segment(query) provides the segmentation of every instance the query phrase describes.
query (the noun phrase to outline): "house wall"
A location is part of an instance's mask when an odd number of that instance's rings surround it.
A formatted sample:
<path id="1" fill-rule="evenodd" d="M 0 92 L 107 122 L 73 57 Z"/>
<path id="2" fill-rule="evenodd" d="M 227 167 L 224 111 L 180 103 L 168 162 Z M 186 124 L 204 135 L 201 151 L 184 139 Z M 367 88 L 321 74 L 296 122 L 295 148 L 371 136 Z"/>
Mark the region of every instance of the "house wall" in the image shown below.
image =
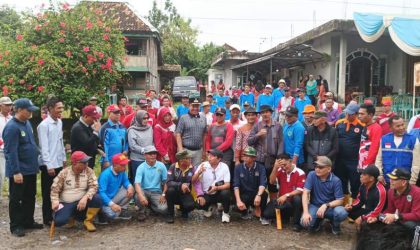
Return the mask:
<path id="1" fill-rule="evenodd" d="M 148 88 L 149 89 L 153 89 L 157 91 L 159 91 L 160 84 L 159 80 L 158 69 L 158 51 L 157 49 L 158 45 L 156 39 L 152 37 L 149 37 L 147 45 L 148 47 L 147 53 L 148 59 L 148 63 L 149 73 L 146 80 L 146 84 Z"/>

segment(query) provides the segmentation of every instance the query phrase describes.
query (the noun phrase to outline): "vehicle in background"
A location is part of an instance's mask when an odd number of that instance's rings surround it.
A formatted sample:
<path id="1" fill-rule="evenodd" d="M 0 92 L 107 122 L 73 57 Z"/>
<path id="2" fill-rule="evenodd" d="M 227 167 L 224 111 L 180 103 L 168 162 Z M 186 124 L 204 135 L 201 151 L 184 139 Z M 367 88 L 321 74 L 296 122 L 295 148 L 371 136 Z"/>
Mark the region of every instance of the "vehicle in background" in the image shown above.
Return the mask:
<path id="1" fill-rule="evenodd" d="M 178 101 L 181 100 L 182 96 L 188 95 L 187 96 L 191 99 L 200 98 L 200 92 L 198 91 L 196 78 L 192 76 L 178 76 L 180 77 L 175 77 L 172 90 L 172 96 L 174 101 Z"/>

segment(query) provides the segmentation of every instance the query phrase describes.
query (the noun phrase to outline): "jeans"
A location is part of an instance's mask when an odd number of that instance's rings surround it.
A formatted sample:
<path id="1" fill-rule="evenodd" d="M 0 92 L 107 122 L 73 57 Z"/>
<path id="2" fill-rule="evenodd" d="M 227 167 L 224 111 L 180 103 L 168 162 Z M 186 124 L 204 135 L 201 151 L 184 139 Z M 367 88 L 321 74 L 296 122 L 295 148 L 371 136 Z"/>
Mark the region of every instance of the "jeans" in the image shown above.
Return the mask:
<path id="1" fill-rule="evenodd" d="M 329 208 L 325 211 L 324 218 L 328 219 L 331 223 L 333 227 L 339 227 L 341 222 L 345 220 L 347 218 L 348 214 L 346 210 L 345 210 L 343 206 L 338 206 L 333 208 Z M 312 220 L 310 221 L 309 226 L 305 225 L 304 225 L 301 220 L 301 225 L 312 230 L 316 229 L 320 224 L 323 219 L 319 218 L 318 218 L 316 214 L 320 206 L 312 205 L 314 204 L 309 204 L 309 211 L 308 211 L 311 216 Z"/>
<path id="2" fill-rule="evenodd" d="M 81 211 L 77 210 L 77 206 L 79 202 L 79 201 L 72 202 L 70 203 L 60 203 L 63 207 L 55 212 L 55 216 L 54 219 L 55 222 L 55 226 L 59 227 L 67 224 L 69 219 L 73 217 L 79 220 L 84 220 L 86 216 L 87 209 L 90 208 L 99 208 L 103 205 L 101 199 L 98 194 L 95 194 L 92 198 L 92 199 L 87 201 L 86 207 L 85 209 Z"/>
<path id="3" fill-rule="evenodd" d="M 211 204 L 222 203 L 223 209 L 223 210 L 225 213 L 229 213 L 230 205 L 230 198 L 231 194 L 230 190 L 220 190 L 222 191 L 217 191 L 214 195 L 204 194 L 205 203 L 204 206 L 199 206 L 201 209 L 208 210 L 208 209 Z"/>
<path id="4" fill-rule="evenodd" d="M 356 160 L 357 161 L 340 160 L 340 158 L 337 159 L 334 171 L 334 172 L 340 179 L 342 183 L 343 193 L 345 194 L 349 194 L 348 183 L 349 182 L 350 182 L 351 196 L 353 199 L 357 198 L 358 193 L 360 185 L 360 175 L 357 170 L 358 161 Z"/>
<path id="5" fill-rule="evenodd" d="M 46 166 L 42 166 L 40 167 L 41 173 L 41 180 L 42 202 L 42 208 L 43 224 L 47 224 L 53 220 L 52 215 L 53 212 L 51 206 L 51 199 L 50 195 L 51 191 L 51 186 L 53 183 L 54 179 L 63 168 L 62 167 L 58 168 L 55 169 L 55 175 L 51 177 L 48 173 L 48 170 Z"/>
<path id="6" fill-rule="evenodd" d="M 166 194 L 167 203 L 168 211 L 168 215 L 173 216 L 174 216 L 174 212 L 175 204 L 179 204 L 181 208 L 182 213 L 187 213 L 191 212 L 194 208 L 194 200 L 191 194 L 192 193 L 185 193 L 185 194 L 180 190 L 176 190 L 176 188 L 174 187 L 168 187 Z"/>
<path id="7" fill-rule="evenodd" d="M 34 222 L 34 215 L 36 195 L 36 174 L 32 175 L 23 175 L 23 183 L 19 184 L 15 183 L 13 177 L 9 177 L 9 208 L 10 226 L 10 230 L 13 231 L 18 228 L 23 228 L 23 227 L 32 225 Z"/>
<path id="8" fill-rule="evenodd" d="M 167 213 L 167 203 L 161 204 L 160 202 L 160 198 L 162 194 L 161 192 L 153 192 L 145 190 L 142 190 L 143 192 L 144 197 L 148 200 L 150 208 L 155 212 L 160 214 L 162 215 L 166 215 Z M 136 204 L 139 208 L 139 213 L 144 214 L 145 212 L 146 207 L 142 205 L 138 197 L 138 193 L 135 196 L 135 202 Z"/>
<path id="9" fill-rule="evenodd" d="M 275 211 L 276 208 L 280 209 L 282 221 L 286 224 L 290 219 L 291 216 L 292 218 L 292 223 L 296 225 L 299 225 L 302 212 L 302 202 L 301 195 L 296 195 L 287 200 L 286 202 L 281 205 L 278 204 L 276 200 L 271 201 L 267 206 L 266 210 L 264 212 L 263 217 L 267 219 L 274 219 L 276 218 Z"/>
<path id="10" fill-rule="evenodd" d="M 118 205 L 123 209 L 127 209 L 128 207 L 128 205 L 131 199 L 127 198 L 127 190 L 123 187 L 121 187 L 116 195 L 112 198 L 112 202 Z M 111 219 L 113 219 L 119 216 L 120 214 L 120 212 L 114 212 L 108 204 L 103 204 L 102 209 L 103 214 L 107 217 Z"/>
<path id="11" fill-rule="evenodd" d="M 128 175 L 130 183 L 134 186 L 134 184 L 136 173 L 138 166 L 142 164 L 145 161 L 140 161 L 130 160 L 129 167 Z"/>

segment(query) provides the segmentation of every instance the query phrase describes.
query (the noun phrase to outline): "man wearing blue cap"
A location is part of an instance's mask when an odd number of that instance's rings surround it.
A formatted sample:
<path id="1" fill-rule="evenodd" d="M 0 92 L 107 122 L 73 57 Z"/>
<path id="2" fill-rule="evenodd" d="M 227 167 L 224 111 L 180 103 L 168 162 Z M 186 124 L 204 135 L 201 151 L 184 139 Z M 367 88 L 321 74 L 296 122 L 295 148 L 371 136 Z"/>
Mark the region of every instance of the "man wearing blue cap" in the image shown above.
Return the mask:
<path id="1" fill-rule="evenodd" d="M 25 229 L 42 229 L 44 225 L 34 222 L 35 197 L 36 193 L 36 176 L 38 172 L 38 149 L 35 141 L 31 124 L 29 120 L 32 116 L 32 112 L 39 110 L 28 98 L 22 98 L 15 101 L 14 105 L 15 115 L 6 125 L 3 132 L 4 148 L 4 152 L 6 160 L 6 175 L 9 179 L 9 206 L 10 228 L 12 234 L 20 238 L 25 235 Z"/>

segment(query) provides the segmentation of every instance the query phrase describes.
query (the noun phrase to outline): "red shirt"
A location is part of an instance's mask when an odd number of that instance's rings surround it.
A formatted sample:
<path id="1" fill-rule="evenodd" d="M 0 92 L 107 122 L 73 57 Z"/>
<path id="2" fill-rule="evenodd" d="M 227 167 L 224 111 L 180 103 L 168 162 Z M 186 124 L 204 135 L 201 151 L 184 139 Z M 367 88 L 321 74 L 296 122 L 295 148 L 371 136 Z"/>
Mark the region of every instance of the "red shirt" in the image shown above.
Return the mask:
<path id="1" fill-rule="evenodd" d="M 401 214 L 403 222 L 407 221 L 411 221 L 420 222 L 420 188 L 414 185 L 410 185 L 408 189 L 402 194 L 398 195 L 395 190 L 392 189 L 388 190 L 388 196 L 387 207 L 384 213 L 395 213 L 397 209 L 400 214 Z"/>
<path id="2" fill-rule="evenodd" d="M 120 105 L 119 104 L 119 108 L 121 111 L 120 122 L 122 123 L 124 121 L 125 117 L 133 113 L 133 109 L 130 105 L 126 105 L 124 108 Z"/>
<path id="3" fill-rule="evenodd" d="M 295 191 L 293 190 L 298 190 L 303 191 L 304 186 L 306 178 L 304 171 L 297 167 L 295 167 L 289 175 L 282 169 L 280 167 L 277 173 L 277 179 L 280 187 L 279 190 L 279 197 L 286 194 Z"/>
<path id="4" fill-rule="evenodd" d="M 382 134 L 382 128 L 377 123 L 373 123 L 365 127 L 362 132 L 359 153 L 359 162 L 358 169 L 364 169 L 371 164 L 375 164 L 376 157 L 378 153 L 380 145 Z"/>
<path id="5" fill-rule="evenodd" d="M 396 115 L 394 112 L 392 112 L 389 114 L 383 113 L 377 117 L 376 122 L 381 126 L 382 130 L 382 135 L 384 135 L 390 133 L 391 131 L 388 121 L 390 118 Z"/>

